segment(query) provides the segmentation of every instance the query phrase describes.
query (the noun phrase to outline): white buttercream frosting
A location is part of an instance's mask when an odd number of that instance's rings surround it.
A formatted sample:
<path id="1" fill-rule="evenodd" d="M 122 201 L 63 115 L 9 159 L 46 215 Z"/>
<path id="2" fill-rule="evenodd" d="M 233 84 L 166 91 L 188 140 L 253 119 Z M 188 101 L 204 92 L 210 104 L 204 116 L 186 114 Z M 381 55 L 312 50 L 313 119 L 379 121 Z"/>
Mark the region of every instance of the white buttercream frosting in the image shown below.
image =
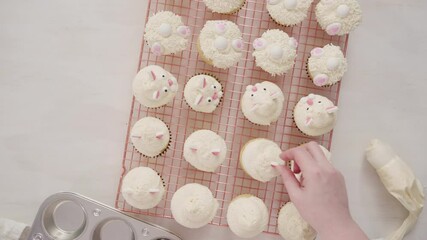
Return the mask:
<path id="1" fill-rule="evenodd" d="M 222 13 L 227 14 L 235 12 L 241 8 L 244 4 L 246 0 L 220 0 L 222 1 L 214 0 L 203 0 L 207 8 L 208 8 L 212 11 L 218 13 Z"/>
<path id="2" fill-rule="evenodd" d="M 308 70 L 311 77 L 315 85 L 320 86 L 325 86 L 332 85 L 340 81 L 344 75 L 347 70 L 348 65 L 345 57 L 339 46 L 335 46 L 330 43 L 322 48 L 314 48 L 311 52 L 310 58 L 308 60 Z"/>
<path id="3" fill-rule="evenodd" d="M 225 69 L 237 64 L 242 57 L 243 46 L 242 33 L 236 24 L 230 21 L 224 20 L 214 20 L 210 21 L 207 21 L 200 33 L 198 42 L 200 50 L 206 60 L 214 66 L 220 68 Z"/>
<path id="4" fill-rule="evenodd" d="M 276 169 L 272 165 L 272 163 L 283 165 L 285 164 L 283 160 L 280 159 L 281 150 L 279 146 L 274 142 L 268 139 L 258 138 L 259 139 L 254 139 L 245 144 L 241 152 L 240 159 L 241 165 L 245 172 L 253 178 L 261 182 L 267 182 L 281 174 Z"/>
<path id="5" fill-rule="evenodd" d="M 150 117 L 144 117 L 135 123 L 131 131 L 130 135 L 131 141 L 134 146 L 139 152 L 148 157 L 155 157 L 162 153 L 168 146 L 170 139 L 170 133 L 168 128 L 166 124 L 162 121 L 156 118 Z"/>
<path id="6" fill-rule="evenodd" d="M 279 233 L 284 239 L 289 240 L 314 240 L 317 234 L 315 230 L 302 218 L 293 203 L 287 202 L 281 209 L 279 213 L 278 220 L 278 229 Z"/>
<path id="7" fill-rule="evenodd" d="M 227 215 L 227 221 L 230 228 L 233 233 L 242 238 L 250 238 L 254 237 L 258 235 L 266 229 L 268 223 L 269 217 L 268 210 L 264 202 L 260 199 L 254 196 L 250 195 L 240 195 L 233 199 L 228 208 Z"/>
<path id="8" fill-rule="evenodd" d="M 217 212 L 219 205 L 218 201 L 214 198 L 211 191 L 206 187 L 202 185 L 195 183 L 191 183 L 185 185 L 176 191 L 173 196 L 171 202 L 171 208 L 172 214 L 175 220 L 180 224 L 188 228 L 199 228 L 204 226 L 213 220 Z"/>
<path id="9" fill-rule="evenodd" d="M 360 23 L 362 18 L 362 13 L 360 5 L 357 0 L 322 0 L 317 4 L 315 13 L 319 24 L 329 35 L 344 35 L 349 33 L 355 29 Z"/>
<path id="10" fill-rule="evenodd" d="M 149 18 L 145 27 L 145 31 L 144 38 L 150 48 L 152 53 L 156 55 L 165 55 L 177 53 L 182 51 L 186 49 L 189 43 L 189 39 L 191 36 L 191 31 L 189 27 L 184 25 L 182 21 L 181 17 L 169 11 L 162 11 L 157 13 Z"/>
<path id="11" fill-rule="evenodd" d="M 278 23 L 287 26 L 296 25 L 303 21 L 307 16 L 308 10 L 314 0 L 267 0 L 267 9 L 271 17 Z"/>
<path id="12" fill-rule="evenodd" d="M 242 98 L 241 103 L 242 112 L 247 119 L 253 123 L 261 125 L 269 125 L 272 123 L 277 121 L 283 109 L 284 97 L 283 93 L 279 87 L 275 84 L 267 81 L 253 85 L 247 86 Z"/>
<path id="13" fill-rule="evenodd" d="M 256 65 L 260 67 L 265 71 L 269 73 L 274 76 L 277 75 L 281 75 L 285 73 L 293 67 L 295 63 L 295 59 L 297 55 L 296 49 L 297 47 L 297 42 L 295 38 L 289 37 L 287 33 L 277 29 L 269 30 L 263 33 L 261 37 L 254 40 L 253 45 L 254 49 L 253 55 L 256 61 Z"/>
<path id="14" fill-rule="evenodd" d="M 294 119 L 297 126 L 302 132 L 310 136 L 319 136 L 325 134 L 329 132 L 334 128 L 336 121 L 338 108 L 327 98 L 320 95 L 310 94 L 308 96 L 301 98 L 295 107 L 294 112 Z"/>
<path id="15" fill-rule="evenodd" d="M 199 170 L 209 172 L 214 172 L 224 161 L 226 157 L 227 151 L 227 147 L 225 142 L 223 138 L 217 134 L 209 130 L 200 130 L 191 134 L 186 140 L 184 144 L 184 157 L 186 161 Z"/>
<path id="16" fill-rule="evenodd" d="M 139 209 L 149 209 L 155 207 L 161 201 L 165 191 L 165 188 L 162 180 L 158 173 L 152 169 L 147 167 L 138 167 L 131 170 L 127 173 L 123 179 L 122 183 L 121 192 L 126 202 L 130 204 L 130 205 Z"/>
<path id="17" fill-rule="evenodd" d="M 201 74 L 193 77 L 189 80 L 185 86 L 184 92 L 184 96 L 187 103 L 193 110 L 200 112 L 208 113 L 212 113 L 217 107 L 223 95 L 222 87 L 220 83 L 213 77 L 205 74 Z"/>
<path id="18" fill-rule="evenodd" d="M 151 65 L 141 69 L 134 79 L 132 87 L 133 87 L 133 93 L 137 101 L 144 106 L 151 108 L 155 108 L 160 107 L 167 104 L 172 101 L 176 94 L 178 90 L 178 83 L 175 77 L 170 73 L 159 66 L 155 65 Z"/>

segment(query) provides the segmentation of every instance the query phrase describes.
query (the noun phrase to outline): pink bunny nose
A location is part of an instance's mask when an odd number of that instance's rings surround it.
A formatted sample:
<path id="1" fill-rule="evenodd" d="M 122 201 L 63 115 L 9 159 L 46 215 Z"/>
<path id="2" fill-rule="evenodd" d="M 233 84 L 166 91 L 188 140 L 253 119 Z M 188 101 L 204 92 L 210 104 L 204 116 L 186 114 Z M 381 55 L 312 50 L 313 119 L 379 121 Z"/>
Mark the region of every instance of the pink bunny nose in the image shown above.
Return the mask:
<path id="1" fill-rule="evenodd" d="M 257 87 L 255 86 L 253 86 L 252 89 L 253 92 L 256 92 L 257 91 Z"/>
<path id="2" fill-rule="evenodd" d="M 170 79 L 168 79 L 168 83 L 170 87 L 171 86 L 173 85 L 173 81 Z"/>
<path id="3" fill-rule="evenodd" d="M 307 104 L 310 106 L 312 106 L 314 102 L 313 103 L 313 99 L 309 98 L 307 101 Z"/>
<path id="4" fill-rule="evenodd" d="M 212 97 L 213 101 L 214 100 L 218 99 L 218 94 L 219 93 L 215 92 Z"/>

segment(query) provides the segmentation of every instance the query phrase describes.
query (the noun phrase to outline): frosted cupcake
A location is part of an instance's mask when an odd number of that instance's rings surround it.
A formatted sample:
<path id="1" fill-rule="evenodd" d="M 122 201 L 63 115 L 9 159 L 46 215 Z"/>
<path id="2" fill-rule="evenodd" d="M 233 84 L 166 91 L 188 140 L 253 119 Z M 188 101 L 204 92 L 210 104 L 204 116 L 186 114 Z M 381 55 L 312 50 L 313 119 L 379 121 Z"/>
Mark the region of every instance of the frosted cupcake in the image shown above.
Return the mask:
<path id="1" fill-rule="evenodd" d="M 309 94 L 308 96 L 301 98 L 295 107 L 294 112 L 294 119 L 297 126 L 304 134 L 311 136 L 319 136 L 327 133 L 331 131 L 334 127 L 336 123 L 338 107 L 335 106 L 328 98 L 318 95 L 313 94 Z"/>
<path id="2" fill-rule="evenodd" d="M 256 180 L 263 182 L 267 182 L 276 177 L 281 174 L 272 166 L 274 165 L 285 165 L 284 161 L 280 159 L 281 150 L 279 146 L 274 142 L 266 139 L 260 138 L 251 140 L 245 144 L 241 150 L 240 157 L 240 163 L 244 171 L 250 176 Z"/>
<path id="3" fill-rule="evenodd" d="M 360 5 L 357 0 L 322 0 L 317 4 L 315 13 L 319 24 L 329 35 L 344 35 L 349 33 L 355 29 L 360 23 L 362 18 L 362 13 Z"/>
<path id="4" fill-rule="evenodd" d="M 198 41 L 198 48 L 201 58 L 207 63 L 217 68 L 226 69 L 236 65 L 242 58 L 243 45 L 242 34 L 240 30 L 236 24 L 230 21 L 222 20 L 215 20 L 213 21 L 207 21 L 200 33 Z"/>
<path id="5" fill-rule="evenodd" d="M 335 46 L 330 43 L 322 48 L 314 48 L 311 52 L 308 62 L 307 67 L 308 73 L 313 82 L 317 86 L 329 86 L 333 85 L 341 80 L 347 70 L 347 61 L 344 55 L 339 46 Z"/>
<path id="6" fill-rule="evenodd" d="M 188 81 L 185 87 L 184 92 L 184 96 L 185 100 L 190 107 L 194 110 L 199 112 L 208 113 L 212 113 L 216 109 L 220 102 L 223 95 L 222 87 L 220 83 L 212 76 L 204 74 L 200 74 L 193 77 Z"/>
<path id="7" fill-rule="evenodd" d="M 146 42 L 150 48 L 152 53 L 158 56 L 162 55 L 166 55 L 178 53 L 186 49 L 189 43 L 189 39 L 191 36 L 191 32 L 189 27 L 184 25 L 180 16 L 168 11 L 162 11 L 157 13 L 149 18 L 145 27 L 145 31 L 144 38 Z"/>
<path id="8" fill-rule="evenodd" d="M 209 130 L 200 130 L 191 134 L 186 140 L 184 144 L 184 159 L 188 162 L 194 167 L 199 170 L 207 172 L 214 172 L 224 161 L 226 157 L 227 151 L 227 147 L 225 142 L 223 138 L 215 133 Z"/>
<path id="9" fill-rule="evenodd" d="M 277 23 L 281 25 L 287 26 L 291 26 L 296 25 L 302 22 L 307 16 L 308 10 L 312 4 L 313 0 L 267 0 L 267 9 L 272 19 Z"/>
<path id="10" fill-rule="evenodd" d="M 147 167 L 139 167 L 133 169 L 127 173 L 123 179 L 122 183 L 121 192 L 123 197 L 128 204 L 139 209 L 149 209 L 154 207 L 158 205 L 164 195 L 165 189 L 164 183 L 158 173 L 152 169 Z"/>
<path id="11" fill-rule="evenodd" d="M 170 134 L 169 129 L 166 124 L 162 121 L 156 118 L 150 117 L 145 117 L 136 122 L 131 131 L 131 141 L 137 151 L 147 157 L 155 157 L 160 155 L 167 150 L 170 142 Z"/>
<path id="12" fill-rule="evenodd" d="M 315 230 L 302 218 L 293 203 L 287 202 L 281 209 L 279 213 L 278 220 L 278 229 L 279 233 L 284 239 L 289 240 L 314 240 L 317 234 Z"/>
<path id="13" fill-rule="evenodd" d="M 133 93 L 137 101 L 142 105 L 149 108 L 155 108 L 163 106 L 167 104 L 173 100 L 178 90 L 178 84 L 176 78 L 170 73 L 159 66 L 155 65 L 150 65 L 140 70 L 136 76 L 133 82 Z"/>
<path id="14" fill-rule="evenodd" d="M 288 71 L 293 67 L 295 63 L 295 59 L 297 55 L 296 49 L 298 44 L 295 38 L 287 36 L 289 34 L 277 29 L 269 30 L 263 33 L 261 38 L 254 39 L 253 46 L 255 50 L 252 54 L 255 58 L 256 65 L 273 76 L 278 75 L 282 75 Z"/>
<path id="15" fill-rule="evenodd" d="M 212 221 L 216 214 L 219 206 L 218 202 L 213 196 L 211 191 L 206 187 L 202 185 L 194 183 L 185 185 L 177 190 L 173 196 L 171 202 L 171 208 L 172 214 L 175 220 L 180 224 L 185 227 L 190 228 L 200 228 Z"/>
<path id="16" fill-rule="evenodd" d="M 214 0 L 203 0 L 207 8 L 211 10 L 212 12 L 226 14 L 230 14 L 234 13 L 238 11 L 242 8 L 245 3 L 245 0 L 220 0 L 222 1 Z"/>
<path id="17" fill-rule="evenodd" d="M 237 196 L 237 197 L 233 199 L 228 208 L 227 213 L 227 221 L 230 228 L 233 233 L 242 238 L 251 238 L 256 236 L 266 230 L 269 218 L 268 210 L 264 202 L 260 199 L 254 196 L 247 194 Z"/>
<path id="18" fill-rule="evenodd" d="M 253 85 L 247 86 L 242 98 L 241 103 L 241 108 L 244 115 L 249 121 L 255 124 L 268 126 L 272 123 L 277 121 L 279 117 L 282 112 L 284 100 L 284 96 L 282 91 L 276 84 L 267 81 Z"/>

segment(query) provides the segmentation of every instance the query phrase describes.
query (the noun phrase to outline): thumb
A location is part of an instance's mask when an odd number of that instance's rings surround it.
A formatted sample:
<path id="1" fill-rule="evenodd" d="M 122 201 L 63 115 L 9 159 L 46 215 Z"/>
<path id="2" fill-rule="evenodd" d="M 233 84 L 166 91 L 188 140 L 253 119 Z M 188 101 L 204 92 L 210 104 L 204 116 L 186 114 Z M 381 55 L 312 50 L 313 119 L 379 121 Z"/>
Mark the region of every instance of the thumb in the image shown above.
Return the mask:
<path id="1" fill-rule="evenodd" d="M 298 180 L 297 180 L 295 176 L 288 167 L 281 165 L 277 165 L 279 166 L 274 166 L 280 173 L 284 184 L 291 198 L 292 198 L 292 196 L 299 194 L 299 193 L 301 190 L 300 184 Z"/>

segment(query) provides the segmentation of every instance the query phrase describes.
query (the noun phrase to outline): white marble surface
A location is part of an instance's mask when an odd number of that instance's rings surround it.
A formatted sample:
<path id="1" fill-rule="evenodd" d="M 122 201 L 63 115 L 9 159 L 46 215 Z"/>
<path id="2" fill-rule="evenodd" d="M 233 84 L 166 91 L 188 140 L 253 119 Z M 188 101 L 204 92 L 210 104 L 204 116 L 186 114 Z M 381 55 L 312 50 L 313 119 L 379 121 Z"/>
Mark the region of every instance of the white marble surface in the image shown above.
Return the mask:
<path id="1" fill-rule="evenodd" d="M 142 34 L 146 1 L 136 0 L 79 0 L 69 1 L 47 0 L 30 1 L 26 0 L 0 0 L 0 216 L 31 224 L 40 203 L 49 195 L 58 191 L 75 191 L 113 206 L 120 167 L 131 98 L 130 81 L 136 72 L 138 55 Z M 424 156 L 427 132 L 427 105 L 424 95 L 427 88 L 427 79 L 424 67 L 427 48 L 425 43 L 427 38 L 427 2 L 423 0 L 361 0 L 364 16 L 364 24 L 352 34 L 348 53 L 350 69 L 342 86 L 340 102 L 340 119 L 335 132 L 332 150 L 334 162 L 346 177 L 353 215 L 370 237 L 377 237 L 385 235 L 398 226 L 405 217 L 406 213 L 396 200 L 387 194 L 375 173 L 364 160 L 363 152 L 370 138 L 378 137 L 392 144 L 413 169 L 424 185 L 427 186 L 427 162 Z M 195 231 L 188 231 L 170 221 L 163 221 L 164 225 L 174 229 L 186 239 L 234 239 L 228 229 L 209 226 Z M 416 228 L 406 239 L 415 240 L 426 239 L 427 213 L 424 212 Z M 268 235 L 256 239 L 279 239 Z"/>

